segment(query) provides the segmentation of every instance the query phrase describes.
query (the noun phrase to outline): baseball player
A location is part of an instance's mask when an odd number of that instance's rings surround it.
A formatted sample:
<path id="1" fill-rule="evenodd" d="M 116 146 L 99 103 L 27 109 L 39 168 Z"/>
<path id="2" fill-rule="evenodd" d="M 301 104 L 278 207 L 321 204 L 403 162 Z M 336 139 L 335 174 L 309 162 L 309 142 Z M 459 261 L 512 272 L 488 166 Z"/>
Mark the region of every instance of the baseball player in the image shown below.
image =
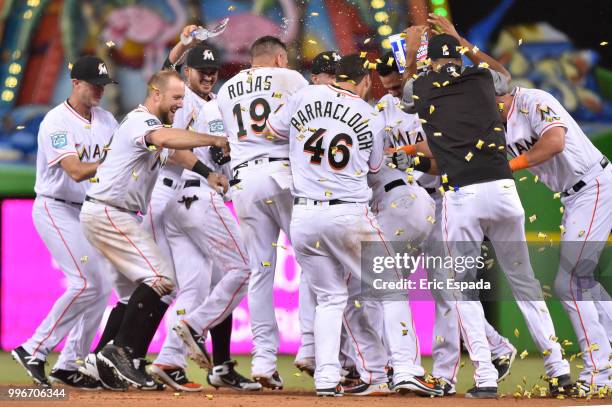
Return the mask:
<path id="1" fill-rule="evenodd" d="M 317 396 L 343 396 L 338 355 L 340 348 L 340 333 L 343 322 L 357 349 L 361 379 L 360 383 L 345 391 L 351 395 L 383 395 L 389 392 L 384 364 L 384 349 L 379 337 L 371 325 L 366 313 L 354 307 L 347 307 L 348 298 L 359 291 L 361 275 L 361 241 L 385 241 L 367 204 L 372 194 L 365 177 L 369 171 L 378 171 L 383 163 L 383 122 L 363 99 L 371 88 L 371 79 L 358 54 L 341 58 L 336 71 L 336 83 L 332 85 L 312 85 L 299 91 L 289 99 L 286 105 L 268 118 L 268 127 L 276 137 L 289 140 L 293 179 L 294 206 L 291 222 L 291 236 L 298 260 L 302 266 L 304 276 L 317 298 L 314 327 L 316 368 L 314 376 Z"/>
<path id="2" fill-rule="evenodd" d="M 393 236 L 400 231 L 408 241 L 421 241 L 423 235 L 428 237 L 424 247 L 430 256 L 443 256 L 439 242 L 443 240 L 441 227 L 442 221 L 442 196 L 438 190 L 440 186 L 440 177 L 416 170 L 412 160 L 401 151 L 392 160 L 399 170 L 409 171 L 409 179 L 422 186 L 432 199 L 435 206 L 435 212 L 433 216 L 425 211 L 416 216 L 398 216 L 398 206 L 396 202 L 392 210 L 385 211 L 389 216 L 378 217 L 386 236 Z M 388 92 L 378 104 L 386 120 L 388 145 L 395 148 L 407 145 L 412 145 L 427 139 L 417 115 L 408 113 L 399 98 L 402 94 L 401 77 L 392 53 L 388 51 L 381 59 L 376 68 L 383 85 Z M 433 293 L 436 299 L 436 314 L 432 347 L 433 363 L 432 374 L 440 384 L 445 395 L 454 395 L 458 369 L 461 355 L 460 335 L 455 308 L 434 290 Z M 492 362 L 498 373 L 498 382 L 508 375 L 516 354 L 516 350 L 505 337 L 501 336 L 486 320 L 486 337 L 491 347 Z M 426 157 L 420 157 L 421 164 L 415 167 L 436 172 L 434 159 L 430 163 Z M 410 223 L 418 222 L 415 226 L 400 228 L 394 225 L 401 219 L 410 219 Z M 440 277 L 444 270 L 429 270 L 431 277 Z M 409 194 L 412 203 L 416 194 Z M 419 200 L 414 205 L 421 203 L 427 201 Z M 378 196 L 374 188 L 374 197 Z M 420 233 L 421 239 L 415 239 Z"/>
<path id="3" fill-rule="evenodd" d="M 98 368 L 113 370 L 119 377 L 136 387 L 145 389 L 158 387 L 145 370 L 147 347 L 167 308 L 167 304 L 160 299 L 171 293 L 175 287 L 172 269 L 155 243 L 152 236 L 142 229 L 138 213 L 146 215 L 152 191 L 160 169 L 171 155 L 175 161 L 205 176 L 214 187 L 221 188 L 227 187 L 227 180 L 219 174 L 210 172 L 209 168 L 189 155 L 181 155 L 181 150 L 207 145 L 216 145 L 228 150 L 225 138 L 165 127 L 164 125 L 172 122 L 174 114 L 182 105 L 185 90 L 183 81 L 175 71 L 162 71 L 153 75 L 148 83 L 148 93 L 144 103 L 129 113 L 116 130 L 106 159 L 96 173 L 97 181 L 87 193 L 80 217 L 87 239 L 107 257 L 127 282 L 116 286 L 120 298 L 125 296 L 128 288 L 133 290 L 128 301 L 120 328 L 111 343 L 107 344 L 97 355 Z"/>
<path id="4" fill-rule="evenodd" d="M 35 190 L 37 195 L 33 208 L 33 221 L 39 235 L 66 277 L 67 283 L 66 291 L 55 303 L 50 312 L 31 338 L 11 352 L 13 357 L 40 386 L 51 386 L 43 370 L 47 355 L 70 333 L 67 343 L 49 377 L 51 381 L 86 390 L 101 389 L 100 382 L 83 375 L 78 370 L 77 360 L 84 358 L 88 351 L 106 306 L 110 292 L 110 283 L 105 272 L 108 264 L 84 237 L 79 224 L 79 215 L 86 192 L 90 184 L 87 180 L 94 175 L 99 164 L 106 156 L 106 146 L 118 124 L 111 113 L 99 107 L 105 85 L 116 82 L 110 78 L 105 64 L 99 57 L 85 56 L 75 62 L 71 71 L 72 91 L 68 99 L 48 112 L 40 125 L 38 136 L 37 168 Z"/>
<path id="5" fill-rule="evenodd" d="M 191 355 L 203 367 L 209 367 L 209 357 L 204 346 L 198 346 L 198 341 L 202 341 L 209 329 L 220 321 L 235 307 L 243 296 L 248 283 L 248 296 L 254 345 L 252 363 L 252 378 L 267 388 L 282 389 L 283 382 L 276 369 L 276 355 L 279 344 L 279 335 L 273 307 L 273 285 L 276 260 L 276 244 L 281 229 L 288 233 L 292 203 L 290 190 L 291 174 L 288 159 L 288 143 L 264 134 L 266 117 L 285 103 L 287 97 L 308 84 L 300 73 L 286 68 L 288 63 L 286 47 L 277 37 L 265 36 L 255 41 L 251 48 L 251 68 L 242 71 L 226 82 L 219 91 L 217 100 L 232 148 L 231 161 L 234 177 L 241 182 L 234 186 L 232 198 L 251 265 L 252 275 L 237 273 L 228 273 L 216 286 L 205 303 L 189 314 L 176 328 L 189 345 Z"/>
<path id="6" fill-rule="evenodd" d="M 305 372 L 314 377 L 315 365 L 314 332 L 314 318 L 316 303 L 316 297 L 313 291 L 308 285 L 305 279 L 300 279 L 299 296 L 299 308 L 298 312 L 300 324 L 300 345 L 293 364 L 301 371 Z M 341 56 L 337 51 L 327 51 L 317 54 L 313 60 L 311 71 L 311 82 L 316 85 L 331 85 L 335 80 L 335 71 Z M 340 359 L 342 367 L 343 385 L 356 381 L 360 378 L 355 366 L 355 357 L 346 329 L 342 328 L 341 338 Z"/>
<path id="7" fill-rule="evenodd" d="M 612 167 L 606 157 L 596 148 L 561 104 L 549 93 L 536 89 L 519 88 L 514 89 L 512 93 L 498 97 L 502 119 L 507 125 L 506 140 L 508 152 L 513 158 L 509 163 L 513 171 L 527 168 L 553 191 L 561 193 L 561 201 L 564 207 L 561 229 L 561 255 L 560 267 L 555 280 L 555 288 L 571 321 L 581 349 L 584 366 L 580 373 L 576 391 L 583 394 L 597 394 L 600 389 L 612 386 L 610 356 L 612 352 L 605 327 L 600 319 L 596 303 L 610 304 L 610 296 L 605 287 L 595 280 L 594 271 L 612 228 Z"/>
<path id="8" fill-rule="evenodd" d="M 568 363 L 562 358 L 560 345 L 555 341 L 554 328 L 544 301 L 539 284 L 533 275 L 525 242 L 525 233 L 523 227 L 524 213 L 509 170 L 502 161 L 503 149 L 499 149 L 502 128 L 491 113 L 481 106 L 483 101 L 492 99 L 500 89 L 496 84 L 504 84 L 504 77 L 483 67 L 472 67 L 462 70 L 459 49 L 464 46 L 473 53 L 471 44 L 460 38 L 450 23 L 444 20 L 449 25 L 441 27 L 443 31 L 452 33 L 431 37 L 428 48 L 428 54 L 432 60 L 433 71 L 407 82 L 403 99 L 415 106 L 427 135 L 427 140 L 416 145 L 418 152 L 421 145 L 426 155 L 432 156 L 426 145 L 431 145 L 444 182 L 452 187 L 444 195 L 444 237 L 445 253 L 454 259 L 477 258 L 480 254 L 480 245 L 485 233 L 491 239 L 502 267 L 511 283 L 514 295 L 538 346 L 545 356 L 545 366 L 550 379 L 551 394 L 571 385 Z M 461 330 L 471 357 L 476 366 L 475 379 L 477 385 L 466 393 L 466 397 L 485 398 L 496 397 L 498 372 L 491 362 L 490 346 L 486 341 L 484 314 L 480 302 L 474 299 L 473 292 L 452 292 L 455 298 L 462 296 L 455 303 Z M 483 61 L 501 72 L 507 73 L 498 62 L 480 52 L 470 57 Z M 417 47 L 416 41 L 408 39 L 409 68 L 414 73 L 414 53 Z M 475 269 L 460 273 L 454 272 L 452 277 L 470 282 Z M 425 28 L 414 27 L 412 35 L 419 35 Z M 433 19 L 429 21 L 441 25 L 443 18 Z M 487 199 L 486 196 L 497 196 L 496 200 Z"/>
<path id="9" fill-rule="evenodd" d="M 167 255 L 174 261 L 179 294 L 172 315 L 181 315 L 194 308 L 206 298 L 210 287 L 211 273 L 216 278 L 230 266 L 224 262 L 214 261 L 208 252 L 192 251 L 195 241 L 200 247 L 209 248 L 217 244 L 219 240 L 207 235 L 215 224 L 217 233 L 224 234 L 226 230 L 215 211 L 198 210 L 212 190 L 201 176 L 189 171 L 183 179 L 176 179 L 173 175 L 182 173 L 182 168 L 168 172 L 165 166 L 153 191 L 151 206 L 159 207 L 164 202 L 163 209 L 158 209 L 154 218 L 150 211 L 146 224 L 152 226 L 155 219 L 156 236 L 161 236 L 171 250 Z M 209 134 L 223 135 L 224 127 L 212 88 L 217 81 L 220 64 L 220 55 L 216 48 L 206 43 L 200 43 L 189 50 L 185 63 L 186 86 L 183 107 L 175 114 L 173 126 L 179 128 L 189 127 Z M 230 359 L 230 349 L 232 318 L 230 314 L 222 323 L 211 329 L 214 366 L 206 377 L 210 383 L 218 387 L 227 387 L 239 390 L 258 390 L 262 386 L 240 375 L 234 368 L 235 362 Z M 161 380 L 176 390 L 189 391 L 199 391 L 203 387 L 186 379 L 185 345 L 171 329 L 159 354 L 151 367 L 151 372 Z M 219 152 L 209 148 L 195 149 L 199 159 L 217 172 L 230 172 L 211 159 L 211 155 Z M 201 200 L 196 204 L 184 197 L 186 193 L 193 193 Z M 180 41 L 171 54 L 181 55 L 184 51 L 175 49 L 183 46 Z M 200 234 L 195 240 L 189 239 L 196 227 Z M 166 238 L 167 228 L 174 235 L 171 239 Z M 170 318 L 169 325 L 174 326 L 176 318 Z M 228 211 L 223 204 L 219 211 Z M 190 185 L 189 189 L 183 190 L 185 183 Z M 175 68 L 180 72 L 180 65 Z"/>

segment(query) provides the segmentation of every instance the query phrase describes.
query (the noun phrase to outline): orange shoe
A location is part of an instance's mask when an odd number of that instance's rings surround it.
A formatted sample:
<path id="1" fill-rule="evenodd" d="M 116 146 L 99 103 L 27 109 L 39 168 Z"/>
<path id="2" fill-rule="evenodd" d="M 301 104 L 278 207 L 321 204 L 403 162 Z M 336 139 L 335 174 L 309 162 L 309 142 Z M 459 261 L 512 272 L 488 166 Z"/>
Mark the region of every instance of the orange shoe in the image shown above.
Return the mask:
<path id="1" fill-rule="evenodd" d="M 196 392 L 202 391 L 203 387 L 201 384 L 190 381 L 187 377 L 184 369 L 179 367 L 159 364 L 152 364 L 149 372 L 159 380 L 165 383 L 177 391 Z"/>

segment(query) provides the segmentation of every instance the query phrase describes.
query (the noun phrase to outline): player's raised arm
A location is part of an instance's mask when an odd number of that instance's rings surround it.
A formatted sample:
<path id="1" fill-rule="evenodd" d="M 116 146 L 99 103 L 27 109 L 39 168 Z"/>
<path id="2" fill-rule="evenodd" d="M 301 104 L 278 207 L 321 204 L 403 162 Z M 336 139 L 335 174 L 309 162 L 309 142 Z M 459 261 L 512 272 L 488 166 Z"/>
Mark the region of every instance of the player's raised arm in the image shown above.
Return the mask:
<path id="1" fill-rule="evenodd" d="M 195 25 L 188 25 L 183 28 L 181 35 L 181 39 L 171 50 L 165 62 L 164 61 L 163 69 L 175 68 L 181 64 L 181 60 L 183 56 L 187 51 L 198 43 L 194 37 L 188 44 L 184 44 L 183 38 L 191 38 L 191 33 L 197 30 L 199 28 Z"/>

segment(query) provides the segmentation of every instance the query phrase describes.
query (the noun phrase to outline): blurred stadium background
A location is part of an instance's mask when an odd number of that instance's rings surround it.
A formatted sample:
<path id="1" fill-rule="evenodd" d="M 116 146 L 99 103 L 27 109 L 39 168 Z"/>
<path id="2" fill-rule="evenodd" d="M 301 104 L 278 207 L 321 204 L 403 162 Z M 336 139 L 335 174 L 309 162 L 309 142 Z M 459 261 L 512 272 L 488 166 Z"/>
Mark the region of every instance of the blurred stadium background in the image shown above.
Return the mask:
<path id="1" fill-rule="evenodd" d="M 211 26 L 226 16 L 230 17 L 229 27 L 224 34 L 214 39 L 222 50 L 224 62 L 220 74 L 220 84 L 248 63 L 248 46 L 257 37 L 267 34 L 278 35 L 290 46 L 290 64 L 308 76 L 313 56 L 324 50 L 337 50 L 344 54 L 366 51 L 371 61 L 388 49 L 387 37 L 411 24 L 425 22 L 427 10 L 450 17 L 462 35 L 504 62 L 512 73 L 515 85 L 541 88 L 555 95 L 580 123 L 590 138 L 608 157 L 612 159 L 612 57 L 609 43 L 612 12 L 609 0 L 558 1 L 544 0 L 313 0 L 0 0 L 0 198 L 2 204 L 1 231 L 1 316 L 0 346 L 6 350 L 24 337 L 7 337 L 19 320 L 30 319 L 33 326 L 38 324 L 61 288 L 61 276 L 32 228 L 29 207 L 33 192 L 38 125 L 47 111 L 67 97 L 70 91 L 69 66 L 81 54 L 95 53 L 104 59 L 121 86 L 108 87 L 102 105 L 120 118 L 143 99 L 147 77 L 160 66 L 183 26 L 190 23 Z M 526 173 L 518 173 L 519 188 L 527 216 L 537 213 L 537 222 L 525 224 L 532 237 L 541 231 L 558 240 L 560 218 L 559 203 L 552 198 L 552 193 Z M 491 320 L 521 349 L 534 350 L 517 308 L 511 301 L 486 304 Z M 281 264 L 284 270 L 275 287 L 288 296 L 276 305 L 281 311 L 281 330 L 297 332 L 295 271 L 290 252 Z M 570 325 L 557 304 L 552 303 L 558 337 L 574 341 Z M 420 317 L 428 327 L 432 318 L 430 306 L 424 306 Z M 385 91 L 376 79 L 374 97 L 381 97 Z M 523 334 L 514 337 L 515 327 Z M 538 260 L 533 262 L 537 274 Z M 612 259 L 601 260 L 612 265 Z"/>

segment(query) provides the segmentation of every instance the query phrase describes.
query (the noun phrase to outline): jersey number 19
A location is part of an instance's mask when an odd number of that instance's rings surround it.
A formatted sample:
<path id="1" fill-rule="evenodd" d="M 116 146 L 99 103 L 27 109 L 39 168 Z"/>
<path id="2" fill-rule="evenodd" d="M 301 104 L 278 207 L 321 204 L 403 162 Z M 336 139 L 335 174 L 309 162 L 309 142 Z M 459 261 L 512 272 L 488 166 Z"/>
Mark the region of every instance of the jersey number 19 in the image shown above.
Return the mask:
<path id="1" fill-rule="evenodd" d="M 262 98 L 256 98 L 250 103 L 249 112 L 251 120 L 251 128 L 255 134 L 261 134 L 266 126 L 266 121 L 271 110 L 270 106 L 266 99 Z M 242 115 L 242 105 L 239 103 L 234 106 L 232 111 L 236 118 L 239 130 L 237 134 L 239 140 L 243 139 L 247 137 L 247 132 L 244 126 Z"/>

